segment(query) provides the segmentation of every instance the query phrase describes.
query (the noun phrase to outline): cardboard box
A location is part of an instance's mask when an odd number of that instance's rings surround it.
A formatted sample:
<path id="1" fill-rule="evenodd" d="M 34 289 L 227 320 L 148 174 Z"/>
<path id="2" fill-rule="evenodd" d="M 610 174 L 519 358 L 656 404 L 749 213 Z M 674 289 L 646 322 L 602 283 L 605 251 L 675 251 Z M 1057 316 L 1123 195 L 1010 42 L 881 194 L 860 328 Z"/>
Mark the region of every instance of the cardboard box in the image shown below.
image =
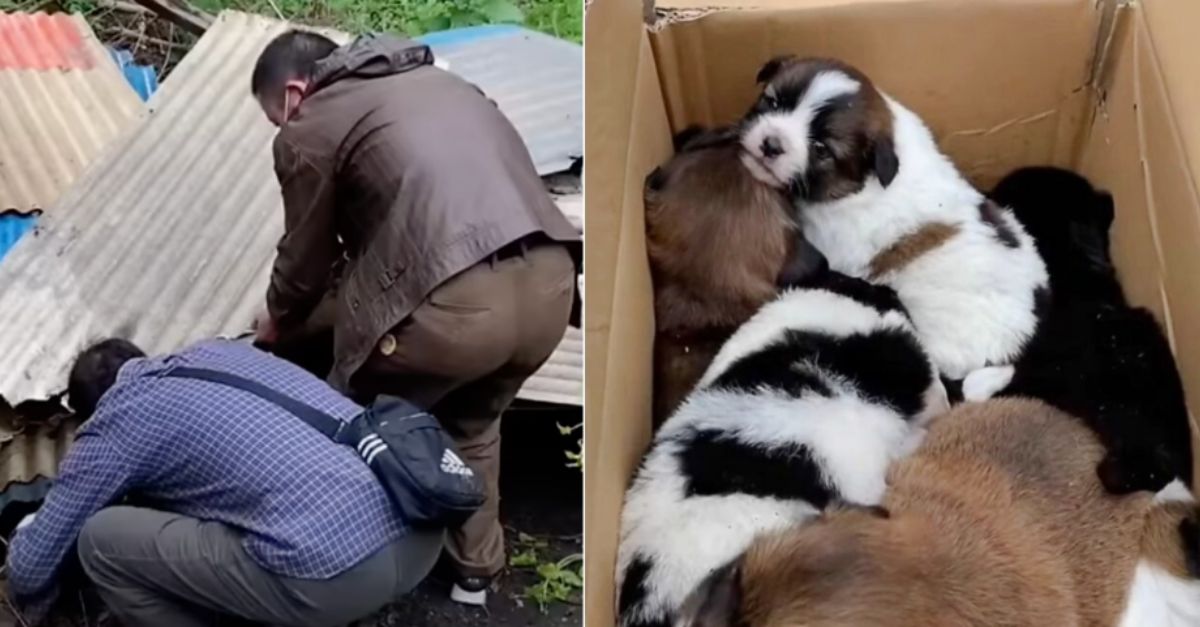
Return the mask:
<path id="1" fill-rule="evenodd" d="M 1200 414 L 1200 204 L 1200 80 L 1198 76 L 1200 3 L 1195 0 L 1142 0 L 1134 5 L 1112 0 L 790 0 L 666 0 L 653 11 L 637 0 L 594 0 L 586 12 L 586 214 L 588 286 L 586 317 L 586 619 L 588 627 L 612 626 L 615 552 L 622 495 L 649 439 L 651 402 L 652 292 L 644 243 L 642 191 L 644 177 L 671 154 L 671 133 L 691 124 L 729 122 L 743 114 L 755 95 L 754 75 L 765 60 L 778 53 L 837 56 L 861 68 L 881 87 L 921 115 L 958 166 L 980 187 L 988 187 L 1013 167 L 1046 163 L 1075 168 L 1114 194 L 1117 208 L 1112 248 L 1129 299 L 1154 311 L 1169 333 L 1194 416 Z"/>

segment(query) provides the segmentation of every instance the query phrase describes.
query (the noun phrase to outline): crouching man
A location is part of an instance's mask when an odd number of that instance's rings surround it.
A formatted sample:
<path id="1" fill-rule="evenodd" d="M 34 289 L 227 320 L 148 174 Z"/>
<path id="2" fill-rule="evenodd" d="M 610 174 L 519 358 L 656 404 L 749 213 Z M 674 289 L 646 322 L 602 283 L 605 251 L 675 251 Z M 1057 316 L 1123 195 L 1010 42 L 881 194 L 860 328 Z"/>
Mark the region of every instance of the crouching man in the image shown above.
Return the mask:
<path id="1" fill-rule="evenodd" d="M 227 624 L 229 617 L 281 625 L 340 625 L 359 619 L 408 592 L 433 568 L 443 540 L 443 531 L 411 529 L 395 510 L 369 467 L 349 448 L 334 443 L 291 413 L 249 392 L 207 381 L 167 376 L 174 367 L 195 367 L 240 375 L 347 422 L 362 409 L 304 370 L 236 341 L 204 341 L 175 354 L 150 358 L 129 342 L 109 338 L 82 352 L 69 375 L 68 402 L 85 420 L 42 509 L 13 537 L 8 560 L 10 587 L 31 623 L 40 621 L 56 592 L 55 582 L 73 550 L 103 600 L 126 627 Z M 140 505 L 115 504 L 127 498 Z"/>

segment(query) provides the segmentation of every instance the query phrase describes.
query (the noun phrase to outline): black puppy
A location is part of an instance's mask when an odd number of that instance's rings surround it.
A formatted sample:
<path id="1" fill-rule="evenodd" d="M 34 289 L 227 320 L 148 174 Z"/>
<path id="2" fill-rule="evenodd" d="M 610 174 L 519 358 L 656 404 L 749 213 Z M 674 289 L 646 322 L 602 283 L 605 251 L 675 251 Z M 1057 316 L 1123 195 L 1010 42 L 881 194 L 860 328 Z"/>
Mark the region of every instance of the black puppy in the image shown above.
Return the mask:
<path id="1" fill-rule="evenodd" d="M 1006 176 L 990 194 L 995 202 L 1011 207 L 1035 241 L 1048 269 L 1052 296 L 1044 304 L 1046 311 L 1008 386 L 999 395 L 1037 397 L 1087 421 L 1109 450 L 1098 469 L 1099 477 L 1109 492 L 1120 494 L 1141 490 L 1157 491 L 1178 477 L 1191 487 L 1192 463 L 1188 417 L 1182 386 L 1167 340 L 1149 310 L 1128 306 L 1109 255 L 1109 230 L 1114 218 L 1113 198 L 1073 172 L 1049 167 L 1022 168 Z"/>

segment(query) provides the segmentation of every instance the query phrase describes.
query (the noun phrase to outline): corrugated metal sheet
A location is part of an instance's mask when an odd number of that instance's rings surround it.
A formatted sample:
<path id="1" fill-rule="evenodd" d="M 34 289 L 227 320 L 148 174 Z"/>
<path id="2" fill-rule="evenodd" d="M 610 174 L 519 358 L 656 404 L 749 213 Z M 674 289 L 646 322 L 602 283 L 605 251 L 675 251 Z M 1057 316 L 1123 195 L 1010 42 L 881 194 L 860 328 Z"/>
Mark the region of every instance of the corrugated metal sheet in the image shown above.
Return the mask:
<path id="1" fill-rule="evenodd" d="M 222 14 L 149 101 L 151 115 L 133 132 L 125 135 L 43 216 L 37 233 L 24 237 L 0 266 L 0 353 L 6 357 L 0 373 L 0 395 L 12 402 L 47 398 L 61 391 L 72 356 L 89 341 L 121 330 L 151 353 L 168 352 L 200 338 L 243 333 L 262 304 L 275 245 L 282 230 L 281 200 L 272 170 L 270 144 L 274 131 L 246 89 L 255 58 L 268 41 L 287 26 L 265 18 L 229 12 Z M 582 404 L 580 342 L 569 337 L 546 369 L 532 379 L 526 397 Z"/>
<path id="2" fill-rule="evenodd" d="M 74 433 L 79 423 L 74 417 L 32 425 L 18 431 L 5 431 L 1 434 L 5 440 L 0 450 L 0 475 L 6 482 L 0 493 L 0 513 L 12 502 L 30 502 L 42 500 L 49 488 L 51 479 L 57 475 L 58 467 L 74 439 Z"/>
<path id="3" fill-rule="evenodd" d="M 499 105 L 524 138 L 540 174 L 544 175 L 568 169 L 583 153 L 583 55 L 581 46 L 521 27 L 493 25 L 459 29 L 424 35 L 418 38 L 430 45 L 437 57 L 449 63 L 449 70 L 476 84 Z"/>
<path id="4" fill-rule="evenodd" d="M 133 124 L 145 107 L 131 89 L 81 16 L 61 14 L 0 13 L 0 211 L 28 212 L 48 207 L 110 142 Z"/>

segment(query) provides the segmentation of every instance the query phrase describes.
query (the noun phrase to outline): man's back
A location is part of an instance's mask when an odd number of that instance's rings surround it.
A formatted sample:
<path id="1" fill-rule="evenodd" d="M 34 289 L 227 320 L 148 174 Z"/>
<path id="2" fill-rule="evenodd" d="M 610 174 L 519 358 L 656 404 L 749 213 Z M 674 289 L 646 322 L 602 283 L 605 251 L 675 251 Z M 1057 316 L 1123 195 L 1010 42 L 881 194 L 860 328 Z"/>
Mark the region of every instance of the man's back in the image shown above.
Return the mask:
<path id="1" fill-rule="evenodd" d="M 130 458 L 138 460 L 132 492 L 165 509 L 205 519 L 221 521 L 246 532 L 245 548 L 265 567 L 281 574 L 306 578 L 324 578 L 350 567 L 398 536 L 402 525 L 370 469 L 349 448 L 335 444 L 291 414 L 247 392 L 204 381 L 158 376 L 176 366 L 216 369 L 249 378 L 347 421 L 360 408 L 299 368 L 237 341 L 203 342 L 173 355 L 133 361 L 123 367 L 117 380 L 98 406 L 96 416 L 82 428 L 80 437 L 99 436 L 116 448 L 136 451 Z"/>
<path id="2" fill-rule="evenodd" d="M 577 234 L 547 194 L 521 138 L 499 109 L 471 84 L 432 65 L 432 57 L 425 46 L 405 40 L 366 37 L 318 62 L 301 106 L 281 129 L 275 143 L 276 170 L 284 190 L 288 235 L 282 240 L 270 297 L 273 312 L 284 318 L 302 302 L 313 303 L 313 286 L 292 277 L 324 277 L 335 230 L 350 260 L 338 296 L 337 362 L 331 380 L 342 390 L 384 332 L 402 321 L 438 285 L 525 236 L 541 232 L 554 241 L 577 241 Z"/>

